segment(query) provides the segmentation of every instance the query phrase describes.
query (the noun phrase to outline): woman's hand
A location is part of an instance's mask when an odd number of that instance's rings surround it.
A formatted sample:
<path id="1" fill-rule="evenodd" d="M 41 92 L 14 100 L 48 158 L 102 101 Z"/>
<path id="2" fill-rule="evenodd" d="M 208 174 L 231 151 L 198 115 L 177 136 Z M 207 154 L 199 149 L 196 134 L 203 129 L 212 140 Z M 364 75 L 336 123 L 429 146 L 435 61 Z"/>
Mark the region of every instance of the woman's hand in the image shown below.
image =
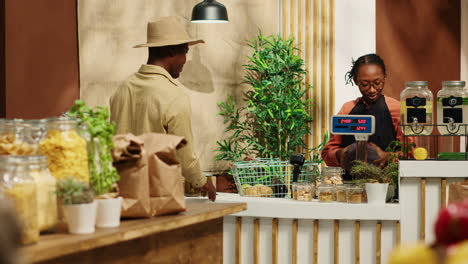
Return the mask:
<path id="1" fill-rule="evenodd" d="M 349 145 L 347 147 L 339 149 L 335 154 L 338 162 L 343 169 L 345 169 L 345 162 L 348 152 Z"/>
<path id="2" fill-rule="evenodd" d="M 375 148 L 379 159 L 375 160 L 374 163 L 377 166 L 381 168 L 385 167 L 387 164 L 389 160 L 390 156 L 390 152 L 386 152 L 384 151 L 374 143 L 368 143 Z"/>

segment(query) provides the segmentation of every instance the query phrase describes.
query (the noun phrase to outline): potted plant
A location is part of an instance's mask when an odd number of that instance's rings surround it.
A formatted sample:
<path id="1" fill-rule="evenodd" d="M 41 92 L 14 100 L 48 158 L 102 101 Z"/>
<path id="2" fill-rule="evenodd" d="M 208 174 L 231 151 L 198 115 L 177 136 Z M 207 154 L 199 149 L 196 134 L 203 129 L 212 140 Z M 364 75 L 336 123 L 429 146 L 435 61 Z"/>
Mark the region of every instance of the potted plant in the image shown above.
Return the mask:
<path id="1" fill-rule="evenodd" d="M 120 225 L 120 221 L 122 198 L 118 197 L 117 184 L 116 184 L 120 177 L 117 171 L 112 165 L 112 157 L 111 150 L 113 146 L 112 138 L 115 134 L 115 125 L 109 121 L 109 110 L 104 107 L 96 107 L 93 109 L 89 107 L 81 100 L 77 100 L 68 113 L 68 115 L 78 119 L 80 124 L 84 129 L 85 138 L 87 138 L 90 170 L 90 183 L 94 190 L 96 195 L 97 209 L 97 214 L 96 227 L 116 227 Z"/>
<path id="2" fill-rule="evenodd" d="M 393 184 L 393 179 L 387 174 L 385 170 L 373 165 L 367 163 L 363 161 L 357 160 L 353 162 L 350 173 L 354 179 L 354 183 L 360 184 L 364 184 L 367 196 L 368 203 L 377 204 L 384 204 L 387 199 L 387 193 L 389 184 Z"/>
<path id="3" fill-rule="evenodd" d="M 226 131 L 229 136 L 222 141 L 217 142 L 219 154 L 215 158 L 219 160 L 238 161 L 250 157 L 275 158 L 286 160 L 300 148 L 306 148 L 305 136 L 311 134 L 309 126 L 313 119 L 308 111 L 312 106 L 311 100 L 304 100 L 306 92 L 310 89 L 310 85 L 304 83 L 305 77 L 304 62 L 298 54 L 300 50 L 294 45 L 294 38 L 284 39 L 279 36 L 264 36 L 260 35 L 247 43 L 253 50 L 253 54 L 249 58 L 249 64 L 244 65 L 246 70 L 245 80 L 252 87 L 244 95 L 245 106 L 237 107 L 235 100 L 230 96 L 226 101 L 218 104 L 221 110 L 218 114 L 224 117 L 224 123 L 227 124 Z"/>
<path id="4" fill-rule="evenodd" d="M 305 77 L 304 62 L 299 55 L 300 51 L 295 45 L 293 36 L 287 39 L 275 35 L 263 37 L 261 34 L 247 44 L 253 49 L 253 53 L 248 59 L 248 64 L 244 65 L 246 70 L 245 81 L 252 87 L 242 94 L 245 105 L 238 107 L 236 101 L 231 95 L 225 101 L 218 104 L 221 110 L 218 114 L 224 117 L 227 138 L 216 142 L 218 155 L 214 159 L 235 162 L 259 158 L 278 159 L 284 161 L 288 161 L 291 155 L 301 150 L 307 155 L 309 160 L 319 161 L 318 148 L 308 149 L 305 142 L 305 136 L 311 134 L 310 126 L 312 119 L 310 112 L 312 101 L 304 99 L 307 92 L 312 86 L 305 84 Z M 276 180 L 276 185 L 281 185 L 281 181 L 289 186 L 287 178 L 275 177 L 258 183 L 271 182 Z M 237 182 L 238 191 L 242 185 L 250 182 Z"/>
<path id="5" fill-rule="evenodd" d="M 60 180 L 57 183 L 56 193 L 57 197 L 62 203 L 65 216 L 69 232 L 73 234 L 87 234 L 95 232 L 96 212 L 96 204 L 94 201 L 94 193 L 91 187 L 87 183 L 71 178 L 72 177 Z"/>

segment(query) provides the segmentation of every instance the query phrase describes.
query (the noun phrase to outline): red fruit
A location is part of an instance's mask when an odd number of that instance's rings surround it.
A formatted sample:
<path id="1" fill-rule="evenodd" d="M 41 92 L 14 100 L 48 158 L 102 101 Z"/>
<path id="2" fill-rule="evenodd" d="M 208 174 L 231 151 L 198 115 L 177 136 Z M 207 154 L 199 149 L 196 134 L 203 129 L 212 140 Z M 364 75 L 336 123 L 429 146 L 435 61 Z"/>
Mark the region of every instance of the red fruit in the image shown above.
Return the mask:
<path id="1" fill-rule="evenodd" d="M 436 242 L 443 245 L 450 245 L 458 242 L 464 240 L 468 239 L 468 199 L 462 202 L 449 204 L 447 207 L 440 210 L 437 220 L 435 224 L 435 228 Z"/>

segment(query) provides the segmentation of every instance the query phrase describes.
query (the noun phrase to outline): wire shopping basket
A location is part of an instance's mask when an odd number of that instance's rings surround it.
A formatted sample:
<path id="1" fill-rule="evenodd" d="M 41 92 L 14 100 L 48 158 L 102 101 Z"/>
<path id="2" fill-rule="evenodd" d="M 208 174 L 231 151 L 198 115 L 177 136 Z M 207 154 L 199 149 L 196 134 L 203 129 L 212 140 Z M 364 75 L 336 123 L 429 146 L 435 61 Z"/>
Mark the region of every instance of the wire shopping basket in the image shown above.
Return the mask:
<path id="1" fill-rule="evenodd" d="M 291 197 L 291 187 L 293 179 L 293 166 L 287 161 L 281 161 L 277 159 L 257 159 L 250 161 L 236 162 L 232 165 L 231 169 L 238 191 L 241 196 L 286 198 Z M 302 171 L 297 182 L 314 182 L 316 177 L 320 174 L 319 164 L 306 161 L 302 167 Z"/>

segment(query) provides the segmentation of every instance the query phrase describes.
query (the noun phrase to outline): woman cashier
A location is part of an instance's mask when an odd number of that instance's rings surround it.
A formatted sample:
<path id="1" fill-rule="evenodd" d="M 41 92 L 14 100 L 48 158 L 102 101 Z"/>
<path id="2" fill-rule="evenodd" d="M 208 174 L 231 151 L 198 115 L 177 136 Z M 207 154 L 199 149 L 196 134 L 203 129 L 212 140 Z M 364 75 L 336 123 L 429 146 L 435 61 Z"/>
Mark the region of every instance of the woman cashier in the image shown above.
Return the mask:
<path id="1" fill-rule="evenodd" d="M 352 101 L 346 102 L 338 113 L 338 115 L 374 115 L 376 124 L 375 127 L 375 134 L 369 137 L 370 144 L 377 156 L 374 160 L 374 164 L 381 167 L 385 166 L 389 158 L 389 153 L 384 151 L 391 142 L 395 140 L 402 141 L 402 132 L 399 126 L 400 122 L 400 102 L 392 98 L 382 95 L 385 84 L 386 76 L 386 68 L 383 60 L 377 54 L 370 54 L 359 57 L 353 64 L 351 71 L 346 74 L 347 84 L 354 82 L 358 86 L 362 96 Z M 350 135 L 333 135 L 320 153 L 327 166 L 339 166 L 346 168 L 344 161 L 349 151 L 350 146 L 355 142 L 354 136 Z"/>

